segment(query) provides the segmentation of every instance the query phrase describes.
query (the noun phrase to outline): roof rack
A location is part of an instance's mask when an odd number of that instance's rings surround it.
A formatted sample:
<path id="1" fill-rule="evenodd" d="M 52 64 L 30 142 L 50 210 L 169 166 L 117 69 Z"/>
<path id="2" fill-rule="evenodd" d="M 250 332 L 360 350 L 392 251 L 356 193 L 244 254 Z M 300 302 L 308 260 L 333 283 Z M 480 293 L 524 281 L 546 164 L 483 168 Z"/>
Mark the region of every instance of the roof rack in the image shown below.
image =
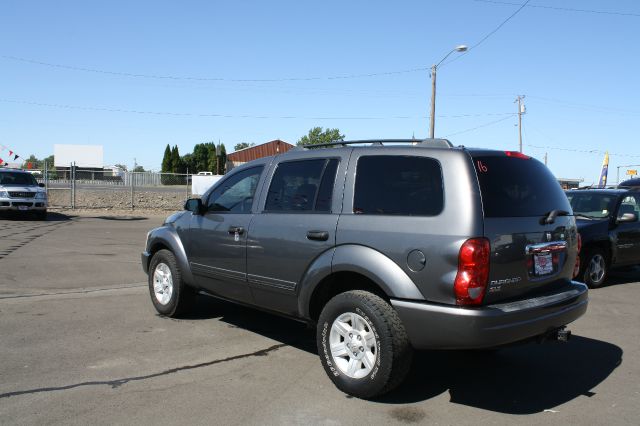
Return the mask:
<path id="1" fill-rule="evenodd" d="M 447 139 L 432 139 L 427 139 L 422 140 L 410 139 L 380 139 L 360 140 L 340 141 L 336 141 L 328 143 L 303 145 L 299 148 L 306 149 L 310 149 L 334 146 L 340 146 L 345 147 L 349 145 L 360 144 L 369 144 L 372 146 L 382 146 L 390 144 L 410 144 L 417 146 L 435 148 L 452 148 L 453 144 Z"/>

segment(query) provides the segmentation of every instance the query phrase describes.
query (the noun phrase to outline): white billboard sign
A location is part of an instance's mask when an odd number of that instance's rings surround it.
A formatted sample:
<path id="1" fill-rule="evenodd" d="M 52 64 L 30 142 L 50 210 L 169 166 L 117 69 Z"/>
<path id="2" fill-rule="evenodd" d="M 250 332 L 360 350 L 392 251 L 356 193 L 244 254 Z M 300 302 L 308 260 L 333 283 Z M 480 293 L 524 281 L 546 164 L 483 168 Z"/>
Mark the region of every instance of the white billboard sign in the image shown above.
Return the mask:
<path id="1" fill-rule="evenodd" d="M 75 162 L 77 167 L 96 168 L 103 168 L 103 145 L 82 145 L 60 144 L 54 144 L 54 167 L 69 167 L 71 163 Z"/>

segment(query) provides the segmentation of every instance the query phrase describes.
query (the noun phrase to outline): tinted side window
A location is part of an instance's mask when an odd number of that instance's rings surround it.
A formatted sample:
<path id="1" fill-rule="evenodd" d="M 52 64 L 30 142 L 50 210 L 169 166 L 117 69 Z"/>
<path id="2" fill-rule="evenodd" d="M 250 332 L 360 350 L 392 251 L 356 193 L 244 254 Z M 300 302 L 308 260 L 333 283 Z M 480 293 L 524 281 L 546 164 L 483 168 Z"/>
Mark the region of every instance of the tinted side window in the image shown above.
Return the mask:
<path id="1" fill-rule="evenodd" d="M 315 159 L 313 160 L 292 161 L 279 164 L 272 180 L 267 196 L 265 211 L 275 212 L 290 211 L 330 211 L 331 198 L 338 160 Z"/>
<path id="2" fill-rule="evenodd" d="M 338 159 L 331 159 L 326 166 L 323 175 L 316 201 L 315 208 L 316 211 L 325 212 L 331 212 L 332 197 L 338 164 Z"/>
<path id="3" fill-rule="evenodd" d="M 357 167 L 354 200 L 354 213 L 361 214 L 420 216 L 436 216 L 443 210 L 444 202 L 442 174 L 439 162 L 430 158 L 410 156 L 364 156 L 359 159 Z"/>
<path id="4" fill-rule="evenodd" d="M 472 155 L 480 186 L 485 217 L 515 217 L 542 216 L 555 209 L 571 211 L 571 207 L 564 192 L 553 175 L 544 164 L 532 158 L 525 159 L 503 155 Z"/>
<path id="5" fill-rule="evenodd" d="M 241 213 L 249 213 L 252 205 L 254 196 L 263 166 L 259 166 L 242 171 L 228 178 L 209 195 L 207 206 L 207 211 L 214 212 Z"/>

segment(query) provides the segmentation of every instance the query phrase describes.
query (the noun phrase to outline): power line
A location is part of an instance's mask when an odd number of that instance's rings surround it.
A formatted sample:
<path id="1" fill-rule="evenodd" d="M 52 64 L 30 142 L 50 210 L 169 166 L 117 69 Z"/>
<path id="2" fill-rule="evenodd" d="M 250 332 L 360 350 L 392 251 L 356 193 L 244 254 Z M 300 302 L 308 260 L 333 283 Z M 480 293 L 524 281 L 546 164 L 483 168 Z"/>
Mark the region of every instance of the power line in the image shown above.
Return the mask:
<path id="1" fill-rule="evenodd" d="M 498 31 L 509 21 L 519 13 L 531 0 L 527 0 L 522 4 L 515 4 L 521 6 L 513 13 L 503 21 L 494 29 L 484 36 L 480 41 L 469 47 L 466 51 L 441 65 L 443 66 L 449 64 L 465 56 L 471 51 L 476 48 Z"/>
<path id="2" fill-rule="evenodd" d="M 561 151 L 581 153 L 603 155 L 608 152 L 609 156 L 632 157 L 640 157 L 640 155 L 624 154 L 614 153 L 606 151 L 595 149 L 590 150 L 569 148 L 563 148 L 555 146 L 541 146 L 537 145 L 527 144 L 526 146 L 533 148 L 554 150 Z"/>
<path id="3" fill-rule="evenodd" d="M 61 69 L 110 75 L 137 78 L 172 80 L 203 81 L 246 82 L 270 82 L 303 81 L 334 80 L 364 78 L 395 75 L 418 72 L 428 70 L 430 67 L 419 67 L 410 69 L 371 73 L 352 74 L 329 76 L 298 77 L 265 79 L 267 78 L 256 79 L 238 79 L 218 77 L 204 77 L 148 74 L 123 72 L 53 63 L 26 58 L 8 55 L 0 55 L 0 58 L 21 62 Z"/>
<path id="4" fill-rule="evenodd" d="M 464 130 L 449 134 L 444 136 L 446 138 L 457 135 L 473 131 L 482 128 L 490 126 L 511 118 L 511 116 L 506 116 L 506 117 L 480 125 L 475 127 Z M 517 115 L 514 113 L 510 115 Z"/>
<path id="5" fill-rule="evenodd" d="M 214 113 L 195 113 L 179 112 L 157 111 L 135 110 L 130 109 L 87 106 L 80 106 L 64 104 L 47 103 L 10 99 L 4 99 L 0 98 L 0 102 L 19 104 L 34 106 L 77 110 L 125 113 L 148 115 L 186 117 L 219 118 L 238 118 L 261 119 L 295 119 L 318 120 L 376 120 L 399 119 L 424 119 L 428 116 L 393 116 L 383 117 L 361 116 L 346 117 L 332 116 L 297 116 L 289 115 L 277 116 L 259 115 L 241 114 L 237 115 Z M 514 113 L 484 113 L 476 114 L 440 115 L 441 118 L 459 118 L 507 115 L 506 119 L 516 114 Z"/>
<path id="6" fill-rule="evenodd" d="M 582 9 L 570 8 L 553 6 L 539 5 L 529 5 L 526 7 L 548 9 L 554 10 L 585 13 L 602 14 L 623 16 L 627 16 L 640 17 L 640 14 L 636 13 L 626 12 L 604 11 L 600 10 Z M 490 0 L 473 0 L 477 2 L 505 5 L 519 5 L 518 3 Z"/>

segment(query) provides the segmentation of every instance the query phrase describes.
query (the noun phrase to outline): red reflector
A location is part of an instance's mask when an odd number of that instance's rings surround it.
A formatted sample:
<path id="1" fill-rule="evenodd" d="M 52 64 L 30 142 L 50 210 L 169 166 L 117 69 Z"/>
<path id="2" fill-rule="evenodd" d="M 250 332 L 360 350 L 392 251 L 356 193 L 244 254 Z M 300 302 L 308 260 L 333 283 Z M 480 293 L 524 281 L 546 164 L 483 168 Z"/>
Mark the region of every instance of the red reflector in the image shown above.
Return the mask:
<path id="1" fill-rule="evenodd" d="M 458 271 L 454 283 L 454 290 L 457 305 L 479 305 L 482 301 L 486 290 L 489 274 L 490 244 L 487 238 L 473 238 L 464 242 L 460 248 L 458 262 Z"/>
<path id="2" fill-rule="evenodd" d="M 578 232 L 577 237 L 577 248 L 578 254 L 580 253 L 582 245 L 582 239 L 580 234 Z"/>
<path id="3" fill-rule="evenodd" d="M 505 153 L 508 157 L 524 159 L 530 159 L 531 157 L 524 154 L 520 152 L 516 151 L 505 151 Z"/>

